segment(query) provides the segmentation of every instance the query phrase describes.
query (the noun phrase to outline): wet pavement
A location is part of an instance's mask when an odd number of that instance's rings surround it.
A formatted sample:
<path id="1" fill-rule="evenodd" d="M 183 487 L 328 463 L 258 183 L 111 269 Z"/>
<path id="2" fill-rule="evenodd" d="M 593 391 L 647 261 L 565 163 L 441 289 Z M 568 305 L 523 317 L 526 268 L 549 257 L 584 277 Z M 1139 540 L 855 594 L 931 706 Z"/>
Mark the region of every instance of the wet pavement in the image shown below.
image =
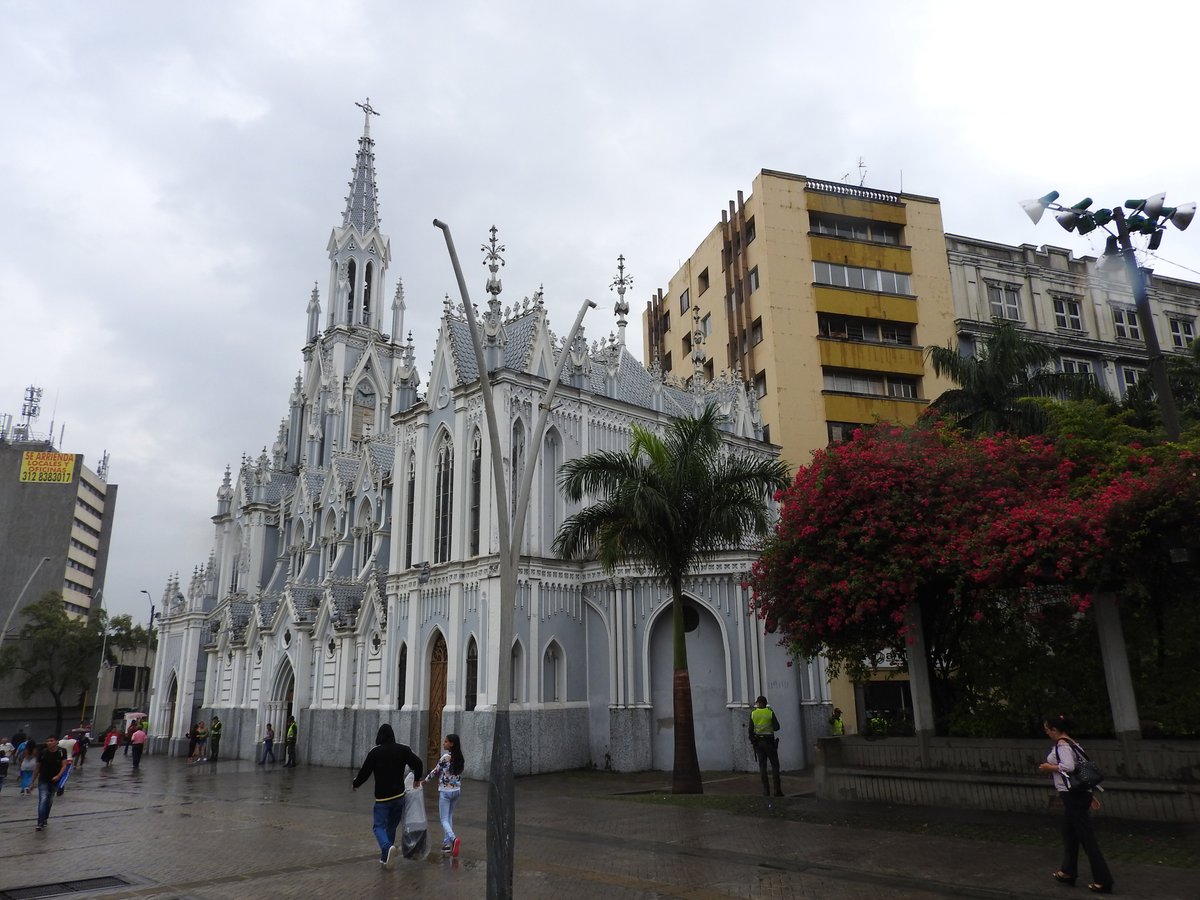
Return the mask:
<path id="1" fill-rule="evenodd" d="M 381 868 L 371 828 L 371 785 L 351 793 L 351 769 L 262 767 L 236 760 L 190 766 L 176 758 L 145 757 L 139 774 L 131 772 L 127 758 L 118 756 L 110 770 L 90 761 L 55 804 L 47 830 L 34 832 L 36 798 L 19 795 L 13 772 L 0 793 L 0 898 L 69 895 L 50 884 L 108 877 L 117 881 L 79 883 L 69 896 L 122 898 L 265 898 L 383 896 L 469 898 L 485 897 L 485 784 L 467 781 L 454 818 L 463 849 L 457 861 L 442 857 L 435 791 L 426 789 L 432 853 L 420 861 L 400 859 L 392 871 Z M 737 814 L 719 809 L 681 806 L 647 796 L 669 785 L 669 774 L 563 773 L 518 779 L 514 895 L 520 898 L 881 898 L 1090 896 L 1082 886 L 1072 891 L 1050 882 L 1060 854 L 1055 817 L 1025 817 L 1045 826 L 1045 842 L 1029 845 L 868 828 L 860 812 L 852 827 Z M 1114 865 L 1121 897 L 1200 898 L 1200 869 L 1123 863 Z M 707 795 L 756 795 L 757 776 L 724 773 L 706 776 Z M 787 798 L 772 803 L 820 805 L 810 797 L 811 780 L 797 776 L 783 779 Z M 46 885 L 43 892 L 17 890 Z"/>

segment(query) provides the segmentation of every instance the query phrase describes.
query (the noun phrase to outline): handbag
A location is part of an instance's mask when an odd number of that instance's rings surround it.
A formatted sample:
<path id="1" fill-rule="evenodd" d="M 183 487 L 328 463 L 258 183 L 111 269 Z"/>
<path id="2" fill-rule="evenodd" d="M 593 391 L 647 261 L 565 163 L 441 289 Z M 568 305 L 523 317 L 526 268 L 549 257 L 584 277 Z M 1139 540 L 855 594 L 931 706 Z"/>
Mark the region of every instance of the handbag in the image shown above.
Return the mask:
<path id="1" fill-rule="evenodd" d="M 1069 791 L 1082 792 L 1090 792 L 1104 781 L 1104 776 L 1096 763 L 1089 758 L 1083 748 L 1074 742 L 1070 743 L 1077 757 L 1075 770 L 1069 773 L 1063 772 L 1061 773 Z M 1056 743 L 1055 750 L 1056 759 L 1058 759 L 1058 748 Z"/>

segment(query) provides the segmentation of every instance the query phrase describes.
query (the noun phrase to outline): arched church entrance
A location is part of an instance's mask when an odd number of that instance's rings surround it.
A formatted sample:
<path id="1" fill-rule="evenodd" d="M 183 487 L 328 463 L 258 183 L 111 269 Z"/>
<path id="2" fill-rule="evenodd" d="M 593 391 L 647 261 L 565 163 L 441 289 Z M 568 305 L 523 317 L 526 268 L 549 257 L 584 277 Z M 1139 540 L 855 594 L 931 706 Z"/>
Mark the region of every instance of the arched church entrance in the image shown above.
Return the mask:
<path id="1" fill-rule="evenodd" d="M 288 716 L 294 715 L 295 681 L 294 671 L 289 660 L 285 657 L 277 671 L 272 692 L 266 705 L 265 716 L 260 732 L 264 734 L 267 723 L 273 726 L 278 746 L 282 747 L 285 735 Z"/>
<path id="2" fill-rule="evenodd" d="M 429 682 L 428 731 L 425 766 L 431 768 L 436 764 L 441 752 L 442 730 L 442 715 L 446 700 L 448 661 L 448 651 L 444 636 L 439 632 L 433 645 L 430 657 Z"/>
<path id="3" fill-rule="evenodd" d="M 717 620 L 704 606 L 684 597 L 684 620 L 688 665 L 691 687 L 694 726 L 699 764 L 702 770 L 729 769 L 731 764 L 732 733 L 727 705 L 726 660 L 724 640 Z M 674 763 L 673 644 L 671 605 L 669 601 L 653 622 L 649 645 L 651 698 L 653 712 L 652 765 L 655 770 L 672 770 Z"/>

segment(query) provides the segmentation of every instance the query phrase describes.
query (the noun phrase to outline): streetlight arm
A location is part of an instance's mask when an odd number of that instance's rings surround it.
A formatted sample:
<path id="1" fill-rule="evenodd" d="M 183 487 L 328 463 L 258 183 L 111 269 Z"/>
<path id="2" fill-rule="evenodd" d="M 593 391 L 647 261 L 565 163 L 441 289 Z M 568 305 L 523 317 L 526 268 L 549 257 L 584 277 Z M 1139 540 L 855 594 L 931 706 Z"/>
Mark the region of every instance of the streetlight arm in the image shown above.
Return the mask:
<path id="1" fill-rule="evenodd" d="M 31 573 L 16 599 L 6 618 L 3 628 L 0 632 L 0 642 L 1 644 L 7 635 L 13 617 L 20 605 L 24 595 L 43 564 L 51 561 L 49 556 L 42 558 L 37 564 Z"/>

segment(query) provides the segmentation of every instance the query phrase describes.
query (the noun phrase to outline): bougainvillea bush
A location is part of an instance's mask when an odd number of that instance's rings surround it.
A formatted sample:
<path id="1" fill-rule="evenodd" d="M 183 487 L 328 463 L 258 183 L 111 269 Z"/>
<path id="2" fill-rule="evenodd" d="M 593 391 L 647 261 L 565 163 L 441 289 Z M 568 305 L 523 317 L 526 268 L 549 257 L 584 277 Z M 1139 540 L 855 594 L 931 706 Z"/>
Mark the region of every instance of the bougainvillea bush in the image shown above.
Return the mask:
<path id="1" fill-rule="evenodd" d="M 1154 541 L 1163 526 L 1200 511 L 1200 486 L 1170 503 L 1171 487 L 1196 462 L 1186 454 L 1154 455 L 1134 447 L 1097 465 L 1090 444 L 1069 458 L 1043 437 L 966 437 L 947 425 L 935 422 L 917 427 L 879 425 L 856 432 L 851 440 L 820 450 L 781 496 L 781 520 L 751 576 L 754 606 L 770 631 L 778 632 L 798 657 L 826 656 L 832 668 L 859 677 L 885 653 L 902 655 L 907 646 L 906 612 L 914 606 L 921 611 L 939 728 L 959 733 L 1012 730 L 1035 718 L 1054 690 L 1062 691 L 1062 654 L 1095 642 L 1085 631 L 1092 589 L 1123 589 L 1128 580 L 1146 575 L 1129 551 Z M 1104 709 L 1105 699 L 1096 656 L 1074 660 L 1082 687 L 1065 699 L 1077 709 Z"/>

